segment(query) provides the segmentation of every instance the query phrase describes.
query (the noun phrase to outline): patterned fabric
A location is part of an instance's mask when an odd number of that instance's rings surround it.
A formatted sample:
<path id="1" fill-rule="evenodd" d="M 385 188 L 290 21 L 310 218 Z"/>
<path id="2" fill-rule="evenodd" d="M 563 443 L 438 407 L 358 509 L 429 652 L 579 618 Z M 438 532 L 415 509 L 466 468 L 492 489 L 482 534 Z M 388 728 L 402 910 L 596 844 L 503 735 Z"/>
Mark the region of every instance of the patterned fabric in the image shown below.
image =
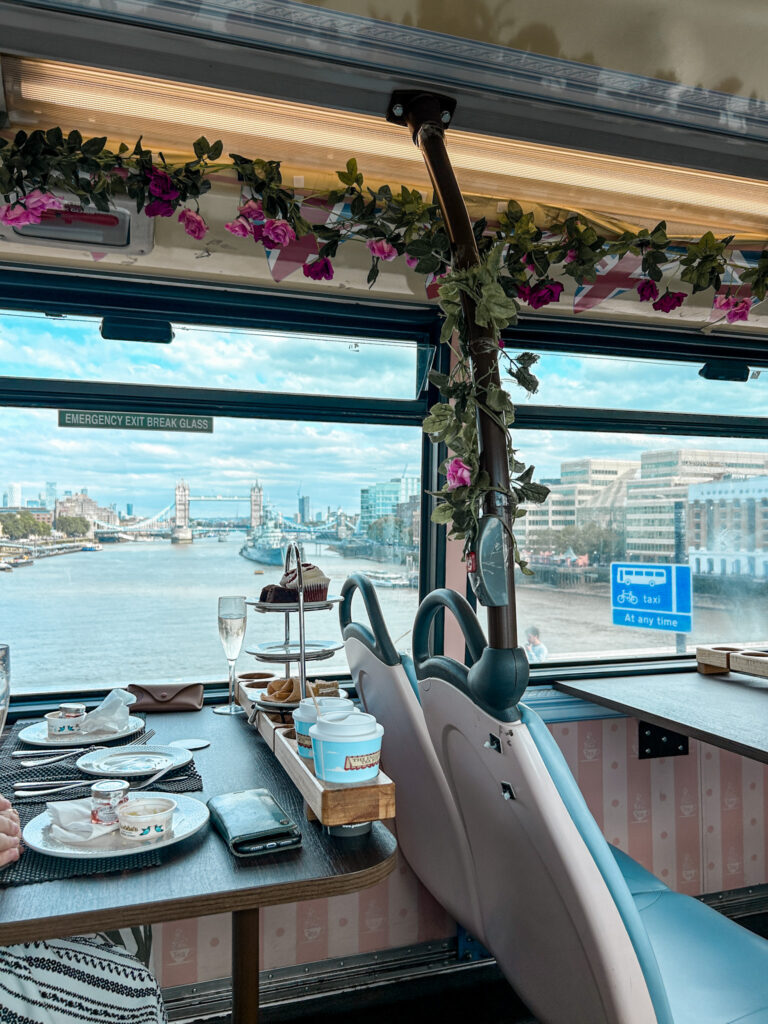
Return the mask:
<path id="1" fill-rule="evenodd" d="M 146 967 L 123 949 L 94 936 L 78 936 L 69 938 L 20 944 L 0 949 L 0 1024 L 167 1024 L 167 1017 L 157 982 Z"/>

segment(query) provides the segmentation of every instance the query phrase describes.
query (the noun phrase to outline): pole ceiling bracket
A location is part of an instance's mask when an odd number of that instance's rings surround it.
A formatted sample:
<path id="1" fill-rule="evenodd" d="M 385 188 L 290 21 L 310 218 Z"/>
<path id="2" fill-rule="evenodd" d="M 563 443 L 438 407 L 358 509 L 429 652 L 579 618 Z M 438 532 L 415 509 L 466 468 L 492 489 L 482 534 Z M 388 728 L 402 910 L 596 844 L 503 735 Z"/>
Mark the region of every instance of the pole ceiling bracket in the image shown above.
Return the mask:
<path id="1" fill-rule="evenodd" d="M 395 90 L 391 95 L 387 108 L 386 121 L 411 129 L 415 143 L 418 130 L 426 123 L 434 123 L 446 128 L 451 124 L 458 102 L 455 98 L 435 93 L 431 93 L 420 90 Z"/>

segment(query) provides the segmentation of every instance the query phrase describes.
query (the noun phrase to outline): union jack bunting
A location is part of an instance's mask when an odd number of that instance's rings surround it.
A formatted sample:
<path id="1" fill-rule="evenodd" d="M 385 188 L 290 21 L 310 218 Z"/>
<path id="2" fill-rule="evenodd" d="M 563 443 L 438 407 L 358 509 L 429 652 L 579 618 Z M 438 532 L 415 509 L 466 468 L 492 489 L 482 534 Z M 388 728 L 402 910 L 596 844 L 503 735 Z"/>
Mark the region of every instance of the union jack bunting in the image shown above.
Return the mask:
<path id="1" fill-rule="evenodd" d="M 269 249 L 265 247 L 268 266 L 273 280 L 279 283 L 301 268 L 309 256 L 316 255 L 318 250 L 314 236 L 310 234 L 296 239 L 282 248 Z M 302 203 L 301 214 L 310 224 L 325 224 L 332 225 L 340 218 L 349 216 L 350 210 L 349 203 L 343 201 L 331 206 L 327 200 L 312 198 Z"/>
<path id="2" fill-rule="evenodd" d="M 574 297 L 573 309 L 576 314 L 592 310 L 606 300 L 614 298 L 628 290 L 636 288 L 643 275 L 641 269 L 641 257 L 628 253 L 620 259 L 617 255 L 607 256 L 596 265 L 598 277 L 594 284 L 586 284 L 577 286 Z"/>

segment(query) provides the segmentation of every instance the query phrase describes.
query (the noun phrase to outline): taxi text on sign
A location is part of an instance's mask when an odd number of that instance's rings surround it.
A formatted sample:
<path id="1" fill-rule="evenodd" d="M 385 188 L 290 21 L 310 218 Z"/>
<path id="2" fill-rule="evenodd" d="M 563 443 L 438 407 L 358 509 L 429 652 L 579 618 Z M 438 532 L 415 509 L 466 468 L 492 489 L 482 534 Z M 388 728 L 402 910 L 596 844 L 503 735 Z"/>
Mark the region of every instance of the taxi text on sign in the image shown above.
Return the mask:
<path id="1" fill-rule="evenodd" d="M 78 410 L 58 410 L 58 427 L 113 429 L 213 433 L 213 417 L 177 414 L 121 412 Z"/>
<path id="2" fill-rule="evenodd" d="M 681 633 L 690 632 L 692 627 L 692 588 L 691 571 L 688 565 L 649 563 L 611 563 L 611 597 L 612 621 L 614 625 L 657 630 L 665 630 Z"/>

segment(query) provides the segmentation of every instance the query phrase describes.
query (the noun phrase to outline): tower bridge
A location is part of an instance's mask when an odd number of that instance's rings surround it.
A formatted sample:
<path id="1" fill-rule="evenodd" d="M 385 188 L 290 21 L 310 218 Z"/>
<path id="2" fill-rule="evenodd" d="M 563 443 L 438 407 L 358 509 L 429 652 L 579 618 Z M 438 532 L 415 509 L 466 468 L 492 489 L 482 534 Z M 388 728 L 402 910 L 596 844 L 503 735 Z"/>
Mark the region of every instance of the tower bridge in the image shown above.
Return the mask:
<path id="1" fill-rule="evenodd" d="M 109 524 L 94 519 L 93 524 L 96 533 L 103 537 L 126 535 L 124 539 L 133 539 L 136 535 L 159 534 L 167 536 L 170 531 L 171 539 L 183 542 L 192 540 L 192 531 L 190 527 L 190 507 L 192 502 L 219 502 L 247 504 L 249 508 L 249 526 L 252 530 L 261 525 L 263 517 L 263 489 L 258 480 L 253 484 L 247 497 L 223 495 L 191 495 L 189 484 L 183 479 L 176 484 L 173 502 L 155 514 L 130 524 Z"/>

